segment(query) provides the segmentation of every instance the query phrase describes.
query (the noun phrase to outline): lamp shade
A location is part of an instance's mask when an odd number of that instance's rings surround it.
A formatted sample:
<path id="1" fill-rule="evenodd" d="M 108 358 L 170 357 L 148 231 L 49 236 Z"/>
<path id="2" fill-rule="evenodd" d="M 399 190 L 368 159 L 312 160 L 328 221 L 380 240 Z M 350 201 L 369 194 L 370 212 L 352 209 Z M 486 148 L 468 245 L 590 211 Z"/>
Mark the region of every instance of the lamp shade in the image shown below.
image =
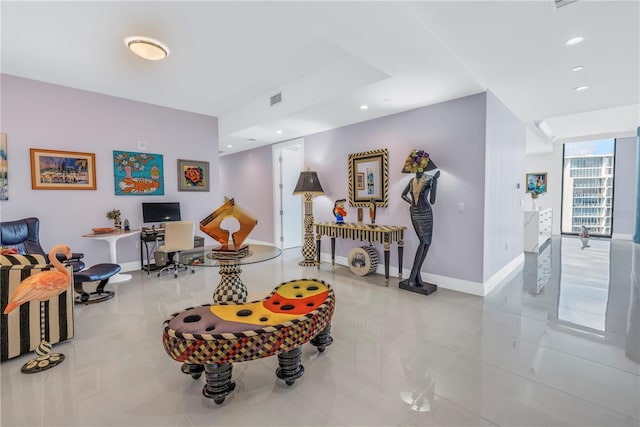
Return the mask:
<path id="1" fill-rule="evenodd" d="M 316 171 L 301 171 L 299 178 L 293 193 L 295 195 L 307 193 L 311 193 L 313 195 L 323 195 L 324 191 L 320 183 Z"/>

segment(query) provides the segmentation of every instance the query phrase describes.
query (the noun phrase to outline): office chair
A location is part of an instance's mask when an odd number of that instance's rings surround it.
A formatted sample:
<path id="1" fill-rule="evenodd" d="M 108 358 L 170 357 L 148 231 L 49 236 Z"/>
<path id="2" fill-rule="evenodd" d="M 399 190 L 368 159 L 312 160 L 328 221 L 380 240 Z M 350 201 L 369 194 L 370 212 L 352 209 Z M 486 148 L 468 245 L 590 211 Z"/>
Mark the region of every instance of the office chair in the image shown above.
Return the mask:
<path id="1" fill-rule="evenodd" d="M 194 221 L 173 221 L 165 223 L 164 244 L 158 247 L 158 251 L 167 253 L 168 264 L 159 271 L 157 275 L 159 276 L 167 271 L 173 270 L 176 279 L 179 270 L 185 270 L 190 269 L 191 273 L 195 273 L 194 269 L 184 264 L 179 261 L 178 253 L 182 251 L 189 250 L 194 248 Z"/>

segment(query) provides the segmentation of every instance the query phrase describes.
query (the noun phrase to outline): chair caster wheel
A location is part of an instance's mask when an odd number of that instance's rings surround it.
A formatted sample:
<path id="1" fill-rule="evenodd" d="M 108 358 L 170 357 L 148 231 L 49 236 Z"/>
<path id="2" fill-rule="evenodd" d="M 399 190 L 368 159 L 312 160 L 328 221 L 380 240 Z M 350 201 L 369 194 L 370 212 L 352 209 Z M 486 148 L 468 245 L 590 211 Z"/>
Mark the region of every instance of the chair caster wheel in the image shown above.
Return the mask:
<path id="1" fill-rule="evenodd" d="M 288 386 L 292 386 L 295 382 L 295 380 L 285 380 L 286 385 Z"/>
<path id="2" fill-rule="evenodd" d="M 218 404 L 218 405 L 222 404 L 225 400 L 225 397 L 221 397 L 223 398 L 214 398 L 214 403 Z"/>

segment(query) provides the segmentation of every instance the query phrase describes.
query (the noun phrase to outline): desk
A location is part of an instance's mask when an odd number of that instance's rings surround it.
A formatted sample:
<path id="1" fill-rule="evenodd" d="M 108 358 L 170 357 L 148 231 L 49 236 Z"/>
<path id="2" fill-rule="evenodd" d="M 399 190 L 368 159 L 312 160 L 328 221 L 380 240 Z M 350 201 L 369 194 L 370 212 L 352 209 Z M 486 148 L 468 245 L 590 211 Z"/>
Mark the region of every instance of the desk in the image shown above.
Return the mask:
<path id="1" fill-rule="evenodd" d="M 98 240 L 103 240 L 108 242 L 110 254 L 110 262 L 117 265 L 116 242 L 120 239 L 133 236 L 139 234 L 141 230 L 132 230 L 128 231 L 118 231 L 110 233 L 88 233 L 81 236 Z M 133 275 L 127 274 L 123 274 L 117 273 L 109 278 L 109 283 L 117 283 L 127 281 L 131 279 Z"/>
<path id="2" fill-rule="evenodd" d="M 184 264 L 196 267 L 204 266 L 207 267 L 220 267 L 219 273 L 222 277 L 213 295 L 213 299 L 216 304 L 242 303 L 246 302 L 247 292 L 246 286 L 242 282 L 240 278 L 241 271 L 240 266 L 265 261 L 279 256 L 282 252 L 278 247 L 267 245 L 252 244 L 248 246 L 248 253 L 244 256 L 221 258 L 212 255 L 212 250 L 219 250 L 221 246 L 206 246 L 191 250 L 183 251 L 179 253 L 179 261 Z"/>
<path id="3" fill-rule="evenodd" d="M 372 226 L 368 224 L 346 223 L 339 225 L 333 222 L 315 223 L 317 257 L 318 265 L 320 261 L 321 236 L 327 236 L 331 238 L 331 249 L 332 265 L 335 265 L 335 238 L 373 242 L 384 243 L 384 252 L 385 280 L 389 280 L 389 260 L 390 244 L 395 241 L 398 246 L 398 260 L 399 278 L 402 278 L 403 242 L 404 226 L 396 226 L 378 225 Z"/>

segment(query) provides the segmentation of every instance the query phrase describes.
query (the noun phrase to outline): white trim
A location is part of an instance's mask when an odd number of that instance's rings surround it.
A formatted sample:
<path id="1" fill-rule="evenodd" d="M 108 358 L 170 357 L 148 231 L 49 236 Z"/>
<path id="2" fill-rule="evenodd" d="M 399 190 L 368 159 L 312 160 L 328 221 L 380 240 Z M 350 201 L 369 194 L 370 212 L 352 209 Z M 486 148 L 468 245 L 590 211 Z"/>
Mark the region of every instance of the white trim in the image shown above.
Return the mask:
<path id="1" fill-rule="evenodd" d="M 484 283 L 475 282 L 462 279 L 453 278 L 430 273 L 421 272 L 422 277 L 428 282 L 437 284 L 438 287 L 483 297 L 487 295 L 506 278 L 523 266 L 525 258 L 524 253 L 521 253 Z M 336 264 L 348 267 L 347 258 L 342 256 L 336 256 L 335 261 Z M 391 279 L 397 279 L 398 273 L 398 268 L 390 265 L 389 274 Z M 331 254 L 322 252 L 321 255 L 321 262 L 331 263 Z M 376 274 L 384 275 L 384 262 L 378 264 Z M 403 278 L 407 278 L 410 273 L 410 269 L 403 269 Z"/>
<path id="2" fill-rule="evenodd" d="M 611 239 L 625 240 L 632 240 L 633 236 L 632 234 L 620 233 L 612 233 Z"/>

